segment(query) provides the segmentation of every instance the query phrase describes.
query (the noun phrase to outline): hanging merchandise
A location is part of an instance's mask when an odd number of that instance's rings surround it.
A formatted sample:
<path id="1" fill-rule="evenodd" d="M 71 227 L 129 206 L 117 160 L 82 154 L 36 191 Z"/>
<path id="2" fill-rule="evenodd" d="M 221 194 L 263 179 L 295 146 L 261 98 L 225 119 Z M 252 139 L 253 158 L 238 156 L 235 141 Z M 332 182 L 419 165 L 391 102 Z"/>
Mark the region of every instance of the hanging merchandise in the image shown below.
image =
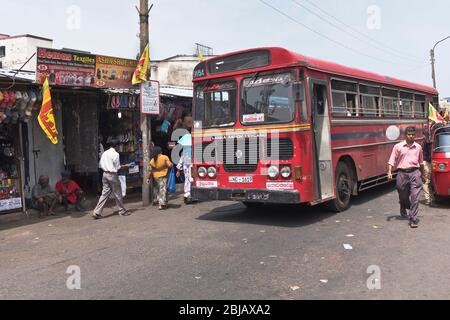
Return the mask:
<path id="1" fill-rule="evenodd" d="M 137 101 L 138 95 L 134 94 L 118 94 L 114 95 L 108 95 L 106 105 L 106 109 L 109 110 L 118 110 L 116 109 L 125 110 L 137 110 L 138 106 L 137 105 Z"/>
<path id="2" fill-rule="evenodd" d="M 0 126 L 0 213 L 15 211 L 22 208 L 21 185 L 20 173 L 19 171 L 20 165 L 17 156 L 16 148 L 17 138 L 16 140 L 17 126 Z"/>
<path id="3" fill-rule="evenodd" d="M 16 124 L 20 121 L 24 122 L 28 122 L 31 118 L 32 115 L 31 110 L 37 100 L 37 93 L 33 90 L 23 91 L 25 90 L 21 90 L 13 91 L 5 90 L 1 91 L 0 102 L 0 123 L 10 124 Z"/>
<path id="4" fill-rule="evenodd" d="M 120 141 L 116 151 L 120 154 L 120 164 L 133 164 L 129 169 L 121 169 L 119 174 L 125 177 L 126 188 L 129 189 L 143 186 L 141 175 L 143 162 L 141 141 L 142 137 L 140 130 L 140 119 L 139 110 L 135 104 L 137 95 L 125 93 L 121 94 L 113 94 L 105 96 L 105 103 L 106 107 L 100 114 L 99 131 L 104 140 L 99 142 L 109 144 L 113 139 Z M 118 116 L 120 113 L 120 119 Z"/>

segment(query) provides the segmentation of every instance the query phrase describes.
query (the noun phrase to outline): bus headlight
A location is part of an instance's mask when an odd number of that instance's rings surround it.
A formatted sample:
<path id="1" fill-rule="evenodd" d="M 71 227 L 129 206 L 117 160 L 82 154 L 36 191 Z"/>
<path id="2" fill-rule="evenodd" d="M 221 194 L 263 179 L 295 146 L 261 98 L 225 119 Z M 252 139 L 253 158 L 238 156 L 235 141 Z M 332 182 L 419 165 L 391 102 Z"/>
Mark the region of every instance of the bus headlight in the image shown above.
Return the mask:
<path id="1" fill-rule="evenodd" d="M 445 163 L 439 163 L 438 168 L 441 172 L 442 171 L 446 170 L 447 166 Z"/>
<path id="2" fill-rule="evenodd" d="M 209 167 L 207 171 L 208 177 L 211 178 L 215 178 L 217 173 L 217 171 L 215 167 Z"/>
<path id="3" fill-rule="evenodd" d="M 268 177 L 272 179 L 274 179 L 278 177 L 279 172 L 278 167 L 274 166 L 272 166 L 268 168 L 267 173 Z"/>
<path id="4" fill-rule="evenodd" d="M 204 167 L 199 167 L 197 172 L 199 177 L 201 178 L 205 178 L 207 174 L 207 169 Z"/>
<path id="5" fill-rule="evenodd" d="M 292 172 L 290 167 L 289 166 L 285 166 L 281 169 L 280 173 L 283 178 L 289 178 L 291 176 Z"/>

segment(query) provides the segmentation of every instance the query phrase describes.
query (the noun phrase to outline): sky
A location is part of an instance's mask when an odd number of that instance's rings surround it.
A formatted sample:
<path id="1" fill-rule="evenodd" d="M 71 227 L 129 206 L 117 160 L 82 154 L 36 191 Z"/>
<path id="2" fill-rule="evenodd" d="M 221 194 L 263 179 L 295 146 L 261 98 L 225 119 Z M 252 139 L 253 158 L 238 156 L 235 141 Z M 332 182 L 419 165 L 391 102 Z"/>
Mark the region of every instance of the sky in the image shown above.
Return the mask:
<path id="1" fill-rule="evenodd" d="M 450 10 L 450 1 L 446 0 L 223 0 L 148 0 L 153 7 L 150 13 L 150 57 L 155 61 L 179 54 L 194 54 L 196 42 L 213 48 L 215 55 L 256 47 L 279 46 L 301 54 L 426 85 L 432 86 L 430 58 L 430 50 L 436 42 L 450 35 L 450 26 L 447 14 Z M 63 47 L 89 51 L 93 53 L 135 59 L 139 49 L 139 18 L 135 6 L 139 6 L 139 0 L 0 0 L 0 7 L 12 14 L 4 14 L 0 20 L 0 32 L 11 35 L 30 34 L 53 39 L 53 47 L 59 49 Z M 437 88 L 441 97 L 450 97 L 450 38 L 437 46 L 435 51 Z"/>

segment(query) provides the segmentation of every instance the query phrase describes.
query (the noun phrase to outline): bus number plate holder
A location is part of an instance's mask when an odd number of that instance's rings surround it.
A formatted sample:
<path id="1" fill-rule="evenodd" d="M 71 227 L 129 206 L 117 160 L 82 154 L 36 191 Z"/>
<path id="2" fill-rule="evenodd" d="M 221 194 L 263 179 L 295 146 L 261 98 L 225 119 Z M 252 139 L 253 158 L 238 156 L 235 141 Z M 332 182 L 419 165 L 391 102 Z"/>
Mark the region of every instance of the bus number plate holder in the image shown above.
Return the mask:
<path id="1" fill-rule="evenodd" d="M 230 176 L 228 180 L 229 180 L 229 183 L 253 183 L 253 177 L 251 176 Z"/>

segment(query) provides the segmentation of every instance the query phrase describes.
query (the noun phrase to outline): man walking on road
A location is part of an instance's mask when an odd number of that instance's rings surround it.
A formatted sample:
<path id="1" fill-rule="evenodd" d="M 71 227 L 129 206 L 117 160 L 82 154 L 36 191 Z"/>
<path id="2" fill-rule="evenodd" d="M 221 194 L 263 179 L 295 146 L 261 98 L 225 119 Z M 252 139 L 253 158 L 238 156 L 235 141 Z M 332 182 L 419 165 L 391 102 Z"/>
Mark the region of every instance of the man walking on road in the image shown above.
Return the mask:
<path id="1" fill-rule="evenodd" d="M 110 144 L 110 148 L 102 154 L 100 161 L 100 167 L 103 171 L 102 183 L 103 187 L 102 194 L 95 209 L 92 216 L 96 219 L 102 218 L 102 211 L 111 193 L 112 193 L 119 209 L 119 215 L 124 216 L 129 215 L 122 202 L 122 192 L 117 173 L 119 169 L 129 167 L 129 165 L 120 165 L 120 158 L 119 154 L 116 150 L 119 144 L 118 140 L 112 140 Z"/>
<path id="2" fill-rule="evenodd" d="M 416 132 L 414 127 L 411 126 L 406 128 L 406 140 L 395 145 L 391 154 L 388 164 L 388 180 L 392 180 L 392 170 L 395 166 L 398 170 L 396 186 L 399 194 L 401 216 L 409 218 L 409 224 L 411 228 L 417 228 L 419 222 L 418 217 L 418 213 L 420 192 L 422 188 L 422 181 L 421 177 L 423 172 L 423 156 L 422 147 L 417 143 L 414 140 Z"/>

